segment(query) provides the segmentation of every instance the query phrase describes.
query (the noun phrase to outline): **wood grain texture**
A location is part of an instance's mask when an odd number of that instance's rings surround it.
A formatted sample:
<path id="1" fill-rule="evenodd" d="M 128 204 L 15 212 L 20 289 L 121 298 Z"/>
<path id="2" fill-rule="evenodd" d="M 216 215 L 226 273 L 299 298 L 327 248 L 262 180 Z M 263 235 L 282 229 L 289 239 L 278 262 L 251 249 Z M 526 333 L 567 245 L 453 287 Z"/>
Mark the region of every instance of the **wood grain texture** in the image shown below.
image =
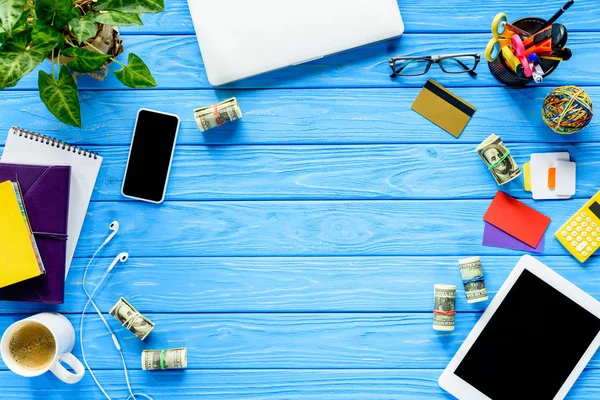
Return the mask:
<path id="1" fill-rule="evenodd" d="M 126 264 L 117 266 L 96 299 L 104 313 L 123 295 L 158 325 L 144 344 L 107 316 L 125 350 L 134 389 L 161 399 L 420 399 L 449 400 L 436 380 L 487 304 L 466 304 L 456 259 L 481 254 L 488 288 L 493 296 L 523 253 L 481 246 L 484 214 L 497 187 L 472 149 L 491 133 L 499 133 L 521 165 L 532 152 L 568 150 L 578 164 L 578 199 L 565 202 L 526 202 L 552 218 L 542 261 L 599 300 L 598 256 L 581 267 L 551 235 L 596 189 L 599 126 L 594 122 L 585 131 L 568 137 L 555 135 L 539 117 L 543 99 L 552 87 L 570 83 L 584 87 L 593 99 L 600 96 L 597 69 L 600 13 L 595 2 L 578 2 L 559 20 L 568 27 L 574 56 L 541 84 L 517 91 L 499 86 L 482 61 L 477 79 L 442 74 L 436 66 L 426 77 L 389 79 L 388 56 L 482 51 L 490 36 L 490 23 L 496 12 L 506 12 L 510 20 L 524 15 L 551 16 L 566 0 L 553 0 L 512 5 L 500 0 L 469 2 L 462 0 L 398 0 L 408 32 L 401 38 L 368 46 L 215 89 L 208 84 L 186 0 L 166 0 L 166 13 L 144 16 L 145 26 L 122 28 L 126 54 L 133 51 L 146 61 L 160 85 L 156 90 L 126 90 L 110 73 L 104 82 L 80 78 L 84 130 L 67 127 L 55 120 L 39 100 L 35 72 L 14 88 L 0 92 L 0 146 L 4 144 L 8 127 L 16 125 L 99 151 L 105 158 L 66 289 L 66 302 L 62 307 L 0 302 L 0 330 L 32 313 L 48 310 L 65 312 L 78 329 L 84 298 L 81 285 L 83 270 L 93 252 L 108 235 L 108 222 L 118 219 L 122 229 L 94 264 L 89 280 L 92 286 L 100 279 L 114 255 L 126 250 L 133 256 Z M 119 193 L 136 112 L 143 107 L 175 113 L 183 118 L 166 203 L 158 206 L 125 200 Z M 410 110 L 410 106 L 427 78 L 435 79 L 478 108 L 474 117 L 458 141 Z M 0 362 L 1 399 L 104 399 L 88 374 L 78 386 L 64 385 L 49 374 L 31 380 L 15 376 Z M 127 398 L 119 357 L 97 315 L 87 314 L 85 343 L 90 362 L 113 398 Z M 191 110 L 236 95 L 244 112 L 244 120 L 203 134 L 196 127 Z M 459 288 L 456 332 L 438 334 L 431 329 L 432 284 L 453 283 Z M 189 348 L 189 370 L 153 373 L 140 371 L 140 351 L 176 347 Z M 595 356 L 567 399 L 600 399 L 600 355 Z M 521 179 L 502 189 L 525 199 Z"/>
<path id="2" fill-rule="evenodd" d="M 454 283 L 458 288 L 457 309 L 463 312 L 480 312 L 487 304 L 468 304 L 465 298 L 456 257 L 422 256 L 418 257 L 267 257 L 149 258 L 131 257 L 126 264 L 118 265 L 100 291 L 96 300 L 101 310 L 109 310 L 115 303 L 115 294 L 122 294 L 133 302 L 140 312 L 217 313 L 242 312 L 430 312 L 432 304 L 432 288 L 435 283 Z M 31 313 L 47 310 L 69 313 L 80 313 L 87 299 L 81 287 L 84 268 L 89 259 L 75 259 L 67 283 L 65 302 L 62 306 L 46 306 L 28 303 L 0 302 L 0 313 Z M 541 256 L 540 260 L 595 298 L 600 299 L 600 279 L 596 276 L 597 261 L 592 259 L 590 266 L 582 267 L 574 258 L 567 256 Z M 486 286 L 491 298 L 498 290 L 520 257 L 514 256 L 482 257 Z M 87 287 L 93 289 L 112 261 L 112 257 L 98 259 L 88 272 Z M 121 245 L 117 244 L 104 251 L 102 255 L 117 254 Z"/>
<path id="3" fill-rule="evenodd" d="M 475 150 L 475 145 L 449 144 L 418 144 L 409 146 L 402 145 L 304 146 L 297 145 L 241 146 L 195 146 L 181 145 L 176 148 L 167 194 L 167 200 L 266 200 L 325 199 L 329 200 L 360 199 L 458 199 L 491 198 L 495 195 L 496 183 Z M 569 151 L 572 159 L 577 163 L 577 192 L 574 198 L 590 198 L 600 189 L 596 175 L 600 144 L 582 144 L 576 147 L 556 144 L 512 144 L 511 153 L 520 166 L 529 161 L 531 154 L 555 151 Z M 130 147 L 94 147 L 90 147 L 105 158 L 92 199 L 100 201 L 127 200 L 120 193 Z M 523 190 L 523 177 L 519 177 L 515 182 L 500 189 L 518 198 L 531 198 L 532 194 Z M 449 184 L 453 180 L 450 176 L 469 181 L 469 185 Z"/>
<path id="4" fill-rule="evenodd" d="M 454 398 L 439 388 L 437 381 L 443 370 L 438 369 L 394 370 L 387 369 L 337 370 L 255 370 L 244 369 L 240 370 L 188 370 L 184 372 L 159 372 L 131 371 L 133 391 L 149 394 L 156 399 L 176 399 L 195 400 L 200 398 L 208 400 L 236 400 L 240 399 L 257 400 L 371 400 L 375 398 L 379 400 L 401 399 L 406 400 L 449 400 Z M 8 372 L 0 372 L 0 379 L 3 383 L 3 400 L 21 400 L 25 398 L 56 400 L 69 399 L 74 387 L 60 383 L 48 375 L 30 380 L 15 376 Z M 568 394 L 565 400 L 596 400 L 600 395 L 600 370 L 592 369 L 583 372 L 576 384 Z M 105 384 L 113 398 L 125 399 L 128 395 L 121 371 L 97 371 L 98 379 Z M 76 387 L 80 398 L 92 400 L 105 400 L 88 374 Z"/>
<path id="5" fill-rule="evenodd" d="M 405 32 L 489 32 L 492 19 L 499 12 L 506 12 L 510 21 L 525 16 L 537 16 L 543 18 L 549 18 L 566 2 L 563 0 L 547 0 L 536 3 L 520 3 L 516 5 L 499 0 L 491 0 L 474 3 L 461 0 L 448 0 L 438 3 L 427 0 L 397 0 L 405 26 Z M 187 4 L 187 0 L 165 0 L 165 13 L 143 16 L 144 25 L 141 30 L 136 27 L 124 27 L 120 30 L 127 35 L 136 34 L 143 32 L 166 35 L 177 34 L 193 34 L 194 30 Z M 571 8 L 568 13 L 562 16 L 559 22 L 568 26 L 569 31 L 586 30 L 596 30 L 600 21 L 595 3 L 591 1 L 581 1 Z"/>
<path id="6" fill-rule="evenodd" d="M 211 90 L 269 88 L 364 88 L 384 87 L 396 89 L 404 87 L 422 87 L 428 79 L 433 79 L 448 87 L 476 87 L 503 86 L 491 74 L 484 58 L 477 68 L 478 77 L 474 79 L 465 74 L 444 74 L 438 66 L 433 66 L 428 74 L 423 76 L 390 78 L 389 57 L 401 55 L 408 56 L 458 53 L 454 43 L 465 43 L 458 52 L 482 52 L 491 37 L 491 32 L 478 34 L 407 34 L 398 39 L 378 43 L 337 54 L 308 63 L 282 69 L 214 89 L 208 82 L 197 41 L 195 36 L 165 36 L 143 35 L 124 38 L 125 53 L 119 57 L 124 62 L 129 52 L 133 52 L 143 58 L 151 70 L 159 85 L 158 89 L 207 89 Z M 569 35 L 568 47 L 572 49 L 574 55 L 572 59 L 563 63 L 539 85 L 530 86 L 546 87 L 545 91 L 558 86 L 571 84 L 575 81 L 580 85 L 593 85 L 597 83 L 595 65 L 600 61 L 600 57 L 595 50 L 600 39 L 600 33 L 588 33 L 576 32 Z M 101 82 L 88 76 L 80 77 L 78 85 L 81 89 L 103 90 L 108 89 L 125 89 L 112 72 Z M 38 72 L 34 71 L 22 80 L 15 89 L 37 89 Z M 50 72 L 50 63 L 46 62 L 40 69 Z M 122 68 L 115 63 L 110 68 L 111 72 Z"/>
<path id="7" fill-rule="evenodd" d="M 185 346 L 188 350 L 188 369 L 285 369 L 314 368 L 337 369 L 390 368 L 401 369 L 424 368 L 445 368 L 479 318 L 479 313 L 457 313 L 455 331 L 441 333 L 432 329 L 433 313 L 328 313 L 292 314 L 282 313 L 184 314 L 172 313 L 166 314 L 144 313 L 157 326 L 144 342 L 125 329 L 110 314 L 106 316 L 123 349 L 128 369 L 141 370 L 140 354 L 145 349 L 165 349 Z M 86 317 L 84 342 L 86 356 L 92 369 L 119 369 L 121 363 L 119 354 L 115 349 L 110 335 L 98 317 L 93 314 Z M 21 316 L 0 316 L 0 329 L 3 331 Z M 588 368 L 600 368 L 600 354 L 596 354 L 588 364 Z M 78 331 L 80 319 L 79 315 L 67 315 Z M 79 358 L 81 353 L 78 344 L 72 353 Z"/>
<path id="8" fill-rule="evenodd" d="M 481 246 L 483 227 L 482 218 L 491 200 L 391 201 L 331 201 L 169 202 L 159 205 L 128 202 L 95 202 L 90 205 L 83 231 L 75 254 L 80 257 L 90 257 L 107 236 L 109 222 L 119 219 L 121 227 L 118 248 L 129 251 L 132 256 L 166 257 L 173 256 L 333 256 L 356 255 L 445 255 L 463 256 L 469 254 L 490 255 L 514 255 L 519 253 L 512 250 Z M 545 202 L 523 201 L 554 220 L 548 228 L 544 255 L 567 255 L 566 251 L 552 235 L 587 200 L 577 199 L 566 202 Z M 586 266 L 595 265 L 595 260 L 587 262 Z"/>
<path id="9" fill-rule="evenodd" d="M 458 88 L 453 91 L 475 105 L 478 110 L 458 140 L 409 109 L 420 89 L 346 89 L 239 91 L 139 91 L 97 92 L 83 91 L 81 95 L 84 129 L 71 128 L 57 121 L 43 106 L 36 92 L 0 92 L 0 143 L 4 143 L 10 125 L 16 125 L 75 144 L 130 145 L 137 112 L 142 107 L 178 114 L 182 120 L 178 144 L 390 144 L 443 143 L 478 144 L 493 132 L 498 133 L 505 143 L 555 143 L 563 145 L 585 142 L 596 142 L 600 131 L 600 124 L 593 123 L 583 131 L 574 135 L 558 135 L 548 128 L 541 118 L 541 107 L 549 89 L 538 87 L 522 89 L 491 88 L 476 90 L 469 88 Z M 237 96 L 244 114 L 244 119 L 204 133 L 199 132 L 193 116 L 193 108 L 212 103 L 229 96 Z M 600 96 L 600 87 L 586 87 L 592 98 Z M 166 100 L 177 97 L 176 102 Z M 514 152 L 519 146 L 511 146 Z"/>

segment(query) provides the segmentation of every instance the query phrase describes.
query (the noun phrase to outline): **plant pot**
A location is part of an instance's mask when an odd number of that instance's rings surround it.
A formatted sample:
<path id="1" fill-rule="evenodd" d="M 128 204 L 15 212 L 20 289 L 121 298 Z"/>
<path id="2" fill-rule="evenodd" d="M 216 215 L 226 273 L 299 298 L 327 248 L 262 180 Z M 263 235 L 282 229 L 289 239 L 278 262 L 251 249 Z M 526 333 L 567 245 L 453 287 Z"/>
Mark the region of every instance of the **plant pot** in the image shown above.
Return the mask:
<path id="1" fill-rule="evenodd" d="M 522 77 L 518 75 L 509 67 L 501 52 L 496 59 L 488 64 L 490 70 L 495 79 L 504 84 L 510 86 L 523 86 L 533 81 L 533 78 Z M 511 24 L 528 32 L 532 32 L 542 27 L 546 22 L 546 20 L 535 17 L 526 17 L 514 21 Z M 560 61 L 550 60 L 542 60 L 542 67 L 545 72 L 543 76 L 545 77 L 552 73 L 557 67 Z"/>
<path id="2" fill-rule="evenodd" d="M 92 51 L 96 51 L 94 47 L 115 58 L 124 51 L 122 42 L 118 28 L 115 26 L 99 24 L 98 31 L 95 37 L 84 42 L 79 47 Z M 112 63 L 112 59 L 109 59 L 97 72 L 88 74 L 98 79 L 103 79 L 108 72 L 107 67 Z M 52 53 L 46 58 L 60 65 L 65 65 L 74 58 L 62 55 L 56 59 L 52 60 Z M 76 42 L 75 38 L 70 37 L 71 41 Z M 74 73 L 75 77 L 78 73 Z"/>

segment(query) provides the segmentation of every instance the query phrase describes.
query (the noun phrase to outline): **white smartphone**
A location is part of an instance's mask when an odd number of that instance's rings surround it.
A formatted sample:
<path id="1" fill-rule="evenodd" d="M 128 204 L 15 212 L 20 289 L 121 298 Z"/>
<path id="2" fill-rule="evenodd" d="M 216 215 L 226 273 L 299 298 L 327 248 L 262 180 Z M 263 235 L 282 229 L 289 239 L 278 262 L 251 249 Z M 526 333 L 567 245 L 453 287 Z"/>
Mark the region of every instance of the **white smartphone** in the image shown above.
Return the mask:
<path id="1" fill-rule="evenodd" d="M 138 112 L 122 187 L 122 194 L 126 197 L 154 203 L 162 203 L 164 200 L 180 123 L 180 118 L 176 115 L 141 108 Z"/>

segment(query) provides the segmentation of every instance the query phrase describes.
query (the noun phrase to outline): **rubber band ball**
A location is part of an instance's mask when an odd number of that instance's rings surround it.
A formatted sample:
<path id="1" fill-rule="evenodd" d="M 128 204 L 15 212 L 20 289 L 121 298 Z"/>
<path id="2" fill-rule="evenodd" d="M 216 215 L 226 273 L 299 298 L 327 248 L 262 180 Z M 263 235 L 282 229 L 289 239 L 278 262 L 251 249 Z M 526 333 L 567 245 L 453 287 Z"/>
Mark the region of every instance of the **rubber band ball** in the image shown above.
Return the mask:
<path id="1" fill-rule="evenodd" d="M 542 118 L 551 129 L 560 134 L 573 134 L 585 128 L 591 122 L 593 115 L 593 110 L 592 101 L 586 92 L 581 88 L 574 86 L 562 86 L 553 90 L 547 96 L 544 101 L 542 112 Z"/>

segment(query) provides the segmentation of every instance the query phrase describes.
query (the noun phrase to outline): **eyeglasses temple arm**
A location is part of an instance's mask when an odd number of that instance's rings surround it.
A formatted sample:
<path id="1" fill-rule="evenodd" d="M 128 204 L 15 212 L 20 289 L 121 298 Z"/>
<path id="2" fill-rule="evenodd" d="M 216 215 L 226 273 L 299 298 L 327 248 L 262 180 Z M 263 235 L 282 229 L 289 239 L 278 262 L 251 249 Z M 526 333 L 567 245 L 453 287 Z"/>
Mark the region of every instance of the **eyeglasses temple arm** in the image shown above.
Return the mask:
<path id="1" fill-rule="evenodd" d="M 474 77 L 477 76 L 477 73 L 476 73 L 467 66 L 461 61 L 458 59 L 455 60 L 462 66 L 460 67 L 462 67 L 468 72 L 470 76 Z"/>

